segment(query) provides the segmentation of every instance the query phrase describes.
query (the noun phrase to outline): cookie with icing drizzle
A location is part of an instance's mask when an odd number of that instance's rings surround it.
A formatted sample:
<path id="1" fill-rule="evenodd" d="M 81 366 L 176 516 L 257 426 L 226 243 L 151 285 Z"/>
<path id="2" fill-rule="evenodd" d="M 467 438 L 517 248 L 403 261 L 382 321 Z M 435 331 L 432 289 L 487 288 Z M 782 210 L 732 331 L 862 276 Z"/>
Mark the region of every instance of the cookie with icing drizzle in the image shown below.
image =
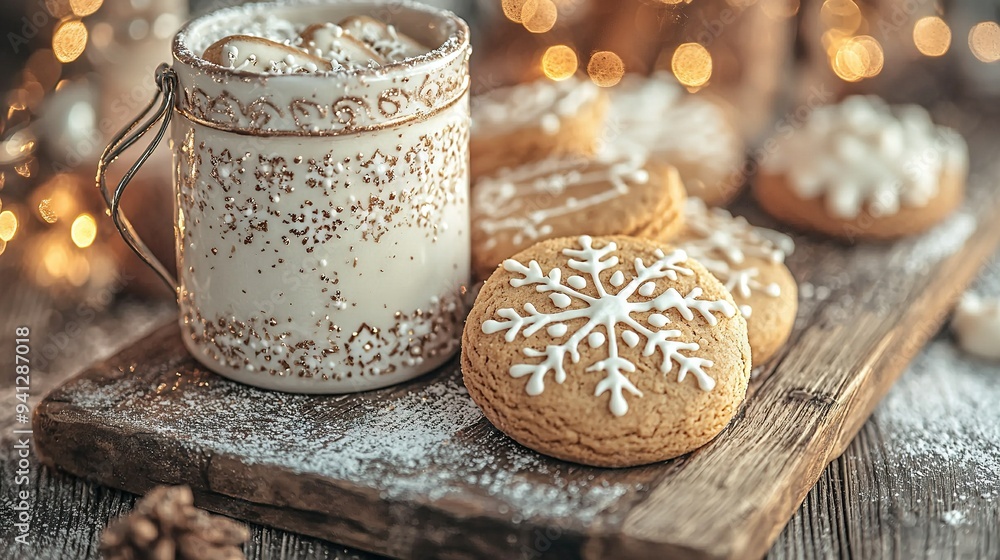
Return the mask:
<path id="1" fill-rule="evenodd" d="M 744 182 L 741 170 L 745 160 L 743 141 L 723 105 L 700 94 L 688 94 L 669 72 L 657 72 L 648 77 L 632 74 L 627 75 L 616 87 L 610 89 L 610 101 L 605 136 L 616 139 L 616 144 L 628 143 L 649 151 L 652 158 L 677 167 L 688 194 L 701 198 L 712 206 L 724 204 L 736 196 Z"/>
<path id="2" fill-rule="evenodd" d="M 669 459 L 692 451 L 716 437 L 732 419 L 744 399 L 752 365 L 746 323 L 728 291 L 711 273 L 680 249 L 637 238 L 580 236 L 553 239 L 537 244 L 505 261 L 483 286 L 463 331 L 462 370 L 469 394 L 495 426 L 520 443 L 544 454 L 587 465 L 618 467 L 638 465 Z"/>
<path id="3" fill-rule="evenodd" d="M 579 234 L 604 235 L 630 235 L 654 238 L 664 238 L 677 234 L 683 225 L 684 190 L 674 167 L 649 162 L 641 153 L 606 155 L 591 159 L 578 156 L 554 157 L 510 169 L 506 168 L 488 177 L 481 178 L 474 183 L 471 200 L 473 264 L 477 278 L 485 279 L 508 257 L 542 240 Z"/>
<path id="4" fill-rule="evenodd" d="M 491 174 L 502 168 L 513 167 L 550 157 L 565 155 L 593 155 L 598 148 L 607 108 L 606 94 L 590 81 L 574 77 L 563 81 L 542 80 L 500 88 L 473 97 L 471 102 L 472 122 L 472 136 L 470 144 L 472 178 Z"/>
<path id="5" fill-rule="evenodd" d="M 767 362 L 784 345 L 792 331 L 797 312 L 798 291 L 795 279 L 784 263 L 785 257 L 794 251 L 794 243 L 790 237 L 777 231 L 756 227 L 720 208 L 710 208 L 698 198 L 688 198 L 684 209 L 685 227 L 676 238 L 663 238 L 672 242 L 701 264 L 720 280 L 732 294 L 748 325 L 748 333 L 755 366 Z"/>
<path id="6" fill-rule="evenodd" d="M 761 163 L 761 172 L 754 184 L 755 195 L 762 207 L 775 217 L 794 226 L 850 240 L 892 238 L 919 233 L 941 221 L 959 206 L 963 198 L 968 166 L 967 145 L 955 131 L 933 123 L 927 111 L 916 105 L 891 106 L 875 96 L 852 96 L 840 103 L 815 109 L 803 125 L 780 140 L 774 153 Z"/>

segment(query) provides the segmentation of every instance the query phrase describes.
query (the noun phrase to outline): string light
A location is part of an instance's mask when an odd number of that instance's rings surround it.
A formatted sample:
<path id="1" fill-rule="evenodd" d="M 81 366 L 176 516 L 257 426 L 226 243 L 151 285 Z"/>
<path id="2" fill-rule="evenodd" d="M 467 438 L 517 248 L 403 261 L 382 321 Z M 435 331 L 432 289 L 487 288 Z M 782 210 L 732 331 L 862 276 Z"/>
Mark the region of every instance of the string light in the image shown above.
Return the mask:
<path id="1" fill-rule="evenodd" d="M 578 58 L 573 49 L 565 45 L 555 45 L 547 49 L 542 58 L 542 68 L 543 72 L 548 78 L 558 81 L 567 79 L 575 74 L 578 68 Z"/>
<path id="2" fill-rule="evenodd" d="M 679 46 L 674 53 L 671 62 L 671 68 L 678 81 L 688 87 L 701 87 L 709 81 L 713 68 L 711 55 L 705 47 L 697 43 L 686 43 Z"/>

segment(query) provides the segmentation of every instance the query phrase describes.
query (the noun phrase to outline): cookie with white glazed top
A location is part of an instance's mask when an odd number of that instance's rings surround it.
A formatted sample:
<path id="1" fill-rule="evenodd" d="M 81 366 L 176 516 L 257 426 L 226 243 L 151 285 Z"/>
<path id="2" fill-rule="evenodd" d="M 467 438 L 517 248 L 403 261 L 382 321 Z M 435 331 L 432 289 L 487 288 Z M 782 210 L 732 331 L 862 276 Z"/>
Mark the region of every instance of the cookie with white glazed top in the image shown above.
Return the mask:
<path id="1" fill-rule="evenodd" d="M 610 103 L 605 135 L 619 144 L 623 142 L 635 145 L 649 151 L 651 159 L 677 167 L 688 194 L 701 198 L 712 206 L 724 204 L 735 197 L 743 183 L 741 168 L 745 160 L 743 141 L 725 109 L 720 105 L 702 95 L 688 94 L 669 72 L 657 72 L 648 77 L 630 73 L 615 87 L 610 90 Z"/>
<path id="2" fill-rule="evenodd" d="M 862 238 L 894 238 L 924 231 L 942 220 L 958 207 L 963 199 L 968 166 L 967 146 L 959 134 L 948 128 L 934 124 L 926 110 L 916 105 L 891 106 L 874 96 L 853 96 L 836 105 L 823 107 L 813 112 L 803 126 L 779 141 L 777 152 L 761 163 L 762 170 L 754 185 L 755 196 L 763 208 L 778 219 L 797 227 L 851 240 Z"/>
<path id="3" fill-rule="evenodd" d="M 505 168 L 490 176 L 481 178 L 474 183 L 471 200 L 473 263 L 476 278 L 486 279 L 503 260 L 539 241 L 571 235 L 630 235 L 657 238 L 674 236 L 683 226 L 684 189 L 674 168 L 649 162 L 642 153 L 606 154 L 590 159 L 577 156 L 554 157 L 513 168 Z"/>
<path id="4" fill-rule="evenodd" d="M 541 242 L 505 261 L 482 288 L 463 331 L 462 370 L 469 394 L 495 426 L 522 444 L 547 455 L 589 465 L 619 467 L 656 462 L 688 453 L 716 437 L 734 416 L 745 396 L 751 366 L 746 324 L 726 288 L 703 267 L 680 250 L 637 238 L 580 236 Z"/>
<path id="5" fill-rule="evenodd" d="M 763 364 L 772 358 L 790 336 L 797 313 L 798 293 L 796 281 L 784 263 L 785 257 L 794 251 L 794 242 L 786 234 L 750 225 L 743 217 L 736 217 L 721 208 L 709 208 L 698 198 L 689 198 L 685 206 L 685 227 L 677 237 L 663 239 L 685 250 L 689 256 L 703 265 L 724 284 L 732 294 L 748 324 L 748 333 L 755 366 Z"/>
<path id="6" fill-rule="evenodd" d="M 566 155 L 592 155 L 597 150 L 606 110 L 606 94 L 590 81 L 574 77 L 563 81 L 542 80 L 496 89 L 476 96 L 471 100 L 472 123 L 472 136 L 470 144 L 472 178 L 489 175 L 502 168 L 513 167 L 550 157 Z"/>

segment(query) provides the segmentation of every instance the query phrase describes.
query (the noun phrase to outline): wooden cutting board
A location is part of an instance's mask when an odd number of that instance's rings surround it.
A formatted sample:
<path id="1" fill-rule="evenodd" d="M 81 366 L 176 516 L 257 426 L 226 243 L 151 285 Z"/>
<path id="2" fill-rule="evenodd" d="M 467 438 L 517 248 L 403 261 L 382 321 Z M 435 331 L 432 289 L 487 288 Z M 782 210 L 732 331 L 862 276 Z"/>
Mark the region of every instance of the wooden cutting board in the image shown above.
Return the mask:
<path id="1" fill-rule="evenodd" d="M 757 374 L 742 412 L 719 438 L 692 455 L 657 465 L 621 470 L 589 468 L 545 458 L 510 441 L 484 419 L 463 388 L 457 361 L 422 379 L 373 393 L 329 397 L 269 393 L 231 382 L 205 371 L 183 350 L 177 325 L 167 325 L 115 357 L 95 365 L 50 394 L 36 409 L 34 424 L 37 449 L 47 463 L 110 486 L 142 494 L 156 484 L 191 484 L 200 506 L 245 520 L 299 532 L 393 557 L 494 558 L 578 557 L 593 558 L 760 558 L 830 461 L 841 453 L 907 363 L 941 325 L 953 303 L 1000 241 L 995 167 L 973 178 L 965 209 L 929 234 L 891 244 L 845 245 L 801 236 L 789 264 L 800 284 L 801 308 L 795 333 L 783 353 Z M 769 224 L 747 203 L 740 208 L 754 223 Z"/>

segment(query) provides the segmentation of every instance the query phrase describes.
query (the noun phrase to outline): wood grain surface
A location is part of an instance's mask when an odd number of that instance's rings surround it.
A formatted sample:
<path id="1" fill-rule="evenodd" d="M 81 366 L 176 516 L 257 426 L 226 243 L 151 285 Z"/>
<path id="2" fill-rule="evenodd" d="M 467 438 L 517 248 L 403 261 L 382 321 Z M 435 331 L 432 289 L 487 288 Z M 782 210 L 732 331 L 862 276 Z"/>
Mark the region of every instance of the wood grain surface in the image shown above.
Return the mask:
<path id="1" fill-rule="evenodd" d="M 464 406 L 459 375 L 454 366 L 410 384 L 362 395 L 330 398 L 268 394 L 232 383 L 206 372 L 183 351 L 176 326 L 166 326 L 106 362 L 99 363 L 52 393 L 36 410 L 36 446 L 46 462 L 106 485 L 140 493 L 159 483 L 191 483 L 202 506 L 253 522 L 296 531 L 396 557 L 472 557 L 495 556 L 748 558 L 763 556 L 830 462 L 842 453 L 911 358 L 936 333 L 951 306 L 1000 241 L 994 174 L 985 174 L 971 182 L 970 199 L 963 212 L 927 235 L 892 244 L 848 246 L 801 236 L 789 266 L 805 289 L 797 329 L 783 354 L 759 374 L 744 410 L 722 436 L 692 455 L 663 464 L 627 470 L 589 469 L 539 457 L 509 442 L 478 415 L 454 413 Z M 387 410 L 429 431 L 446 430 L 441 441 L 396 439 L 400 425 L 390 422 L 373 433 L 363 455 L 351 441 L 353 425 L 379 428 Z M 428 444 L 429 463 L 403 452 L 406 444 Z M 361 463 L 353 470 L 321 457 L 326 452 Z M 232 423 L 226 418 L 250 407 L 261 412 Z M 296 431 L 274 425 L 278 414 L 288 416 Z M 280 453 L 266 452 L 268 436 L 279 440 Z M 293 440 L 297 434 L 323 434 L 315 439 Z M 407 408 L 417 396 L 418 409 Z"/>

